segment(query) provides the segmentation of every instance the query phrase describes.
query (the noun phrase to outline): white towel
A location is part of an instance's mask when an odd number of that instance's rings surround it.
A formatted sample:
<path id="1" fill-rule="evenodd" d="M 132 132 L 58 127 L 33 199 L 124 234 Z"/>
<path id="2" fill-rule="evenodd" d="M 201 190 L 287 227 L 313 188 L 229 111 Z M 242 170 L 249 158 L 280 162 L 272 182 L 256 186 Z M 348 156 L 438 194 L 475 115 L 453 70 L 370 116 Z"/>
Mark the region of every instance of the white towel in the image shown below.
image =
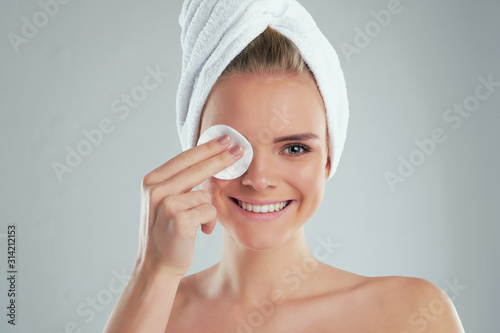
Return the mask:
<path id="1" fill-rule="evenodd" d="M 347 94 L 344 77 L 337 54 L 332 46 L 319 29 L 310 14 L 296 0 L 185 0 L 179 19 L 182 28 L 181 43 L 183 52 L 181 77 L 177 93 L 177 123 L 178 131 L 183 151 L 196 146 L 199 128 L 201 111 L 212 87 L 228 64 L 254 39 L 269 26 L 281 33 L 295 43 L 314 75 L 325 104 L 330 141 L 331 170 L 328 179 L 332 177 L 336 171 L 345 143 L 349 115 Z"/>

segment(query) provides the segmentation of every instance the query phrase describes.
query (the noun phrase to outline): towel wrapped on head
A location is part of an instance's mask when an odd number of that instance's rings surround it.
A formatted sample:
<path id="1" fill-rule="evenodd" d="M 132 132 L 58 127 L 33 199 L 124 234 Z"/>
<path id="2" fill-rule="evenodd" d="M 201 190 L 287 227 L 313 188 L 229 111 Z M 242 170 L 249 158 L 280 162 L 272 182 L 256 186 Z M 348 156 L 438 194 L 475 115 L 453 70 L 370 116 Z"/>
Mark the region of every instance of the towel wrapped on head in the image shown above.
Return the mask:
<path id="1" fill-rule="evenodd" d="M 177 127 L 183 151 L 196 146 L 198 137 L 202 110 L 212 88 L 229 63 L 251 42 L 269 26 L 291 40 L 298 48 L 302 57 L 313 73 L 325 105 L 329 140 L 329 154 L 331 161 L 331 167 L 328 179 L 332 177 L 336 171 L 345 143 L 349 114 L 347 94 L 344 77 L 337 54 L 332 46 L 319 29 L 310 14 L 296 0 L 186 0 L 183 5 L 179 21 L 182 28 L 181 45 L 183 50 L 181 79 L 178 87 L 176 104 L 177 110 Z"/>

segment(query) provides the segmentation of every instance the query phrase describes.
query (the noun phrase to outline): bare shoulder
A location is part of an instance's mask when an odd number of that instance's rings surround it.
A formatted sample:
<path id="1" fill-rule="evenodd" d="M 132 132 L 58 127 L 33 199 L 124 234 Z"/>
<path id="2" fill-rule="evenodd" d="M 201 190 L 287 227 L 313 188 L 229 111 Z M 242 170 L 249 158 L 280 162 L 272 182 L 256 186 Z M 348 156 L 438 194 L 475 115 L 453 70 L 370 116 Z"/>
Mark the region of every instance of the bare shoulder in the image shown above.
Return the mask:
<path id="1" fill-rule="evenodd" d="M 464 331 L 455 307 L 452 302 L 443 290 L 433 283 L 424 279 L 411 277 L 394 276 L 381 278 L 387 280 L 379 283 L 385 284 L 389 287 L 385 287 L 393 304 L 401 308 L 400 314 L 402 318 L 406 318 L 405 326 L 409 329 L 420 331 L 424 330 L 429 333 L 440 332 L 463 333 Z"/>
<path id="2" fill-rule="evenodd" d="M 458 315 L 453 304 L 444 291 L 430 281 L 419 278 L 399 276 L 368 277 L 346 272 L 345 276 L 356 282 L 351 287 L 349 295 L 349 301 L 353 309 L 357 309 L 369 325 L 371 331 L 386 331 L 403 332 L 424 331 L 428 333 L 439 332 L 462 333 L 464 332 Z"/>

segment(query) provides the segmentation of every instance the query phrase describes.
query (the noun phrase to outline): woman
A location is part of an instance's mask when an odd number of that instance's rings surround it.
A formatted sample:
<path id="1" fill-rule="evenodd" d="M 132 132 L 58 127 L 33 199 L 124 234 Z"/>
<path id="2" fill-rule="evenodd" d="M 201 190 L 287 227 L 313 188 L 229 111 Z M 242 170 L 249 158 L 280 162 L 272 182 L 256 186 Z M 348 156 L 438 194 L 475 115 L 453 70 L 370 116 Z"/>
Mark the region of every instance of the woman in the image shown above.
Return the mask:
<path id="1" fill-rule="evenodd" d="M 444 292 L 430 282 L 421 279 L 404 277 L 366 277 L 331 267 L 314 258 L 306 245 L 303 226 L 320 206 L 326 182 L 332 170 L 332 158 L 329 152 L 330 139 L 324 100 L 311 70 L 292 41 L 269 26 L 231 62 L 217 80 L 204 104 L 198 134 L 217 123 L 230 126 L 245 136 L 253 147 L 254 155 L 248 170 L 237 179 L 223 180 L 211 177 L 243 157 L 241 145 L 230 148 L 230 138 L 225 136 L 186 150 L 145 176 L 143 182 L 140 244 L 134 270 L 105 328 L 105 332 L 420 332 L 464 332 L 453 305 Z M 223 255 L 219 263 L 197 274 L 184 276 L 191 265 L 197 228 L 210 235 L 217 220 L 223 226 Z M 283 111 L 288 115 L 279 122 L 275 115 Z M 200 183 L 202 190 L 190 191 Z"/>

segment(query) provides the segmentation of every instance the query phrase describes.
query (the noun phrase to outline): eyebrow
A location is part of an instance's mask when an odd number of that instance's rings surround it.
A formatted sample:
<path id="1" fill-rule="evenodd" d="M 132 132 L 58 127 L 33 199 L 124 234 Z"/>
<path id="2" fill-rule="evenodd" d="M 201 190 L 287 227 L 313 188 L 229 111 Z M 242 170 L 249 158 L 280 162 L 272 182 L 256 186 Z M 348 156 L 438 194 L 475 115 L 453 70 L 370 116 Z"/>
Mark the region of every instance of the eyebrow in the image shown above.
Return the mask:
<path id="1" fill-rule="evenodd" d="M 296 141 L 311 140 L 315 140 L 320 139 L 319 136 L 313 133 L 303 133 L 299 134 L 296 134 L 288 136 L 279 137 L 274 139 L 274 143 L 277 143 L 285 141 Z"/>

